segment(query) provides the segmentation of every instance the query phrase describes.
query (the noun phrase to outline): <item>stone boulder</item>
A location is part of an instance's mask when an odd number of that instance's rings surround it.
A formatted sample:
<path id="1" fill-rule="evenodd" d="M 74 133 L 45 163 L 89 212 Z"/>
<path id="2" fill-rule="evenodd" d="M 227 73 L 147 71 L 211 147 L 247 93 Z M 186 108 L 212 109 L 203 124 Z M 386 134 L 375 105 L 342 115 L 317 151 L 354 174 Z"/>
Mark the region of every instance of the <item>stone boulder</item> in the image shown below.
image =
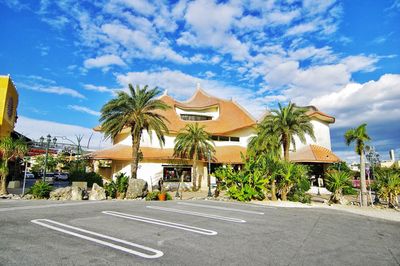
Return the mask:
<path id="1" fill-rule="evenodd" d="M 135 199 L 139 197 L 145 197 L 147 194 L 147 183 L 145 180 L 139 179 L 132 179 L 132 177 L 129 181 L 129 182 L 126 194 L 126 199 Z"/>
<path id="2" fill-rule="evenodd" d="M 53 200 L 71 200 L 72 194 L 72 187 L 65 187 L 63 188 L 59 188 L 51 192 L 50 193 L 50 199 Z"/>
<path id="3" fill-rule="evenodd" d="M 71 200 L 82 200 L 85 193 L 85 190 L 80 187 L 76 186 L 73 186 L 71 192 Z"/>
<path id="4" fill-rule="evenodd" d="M 34 196 L 31 194 L 25 194 L 22 199 L 26 200 L 30 200 L 34 199 Z"/>
<path id="5" fill-rule="evenodd" d="M 89 194 L 89 200 L 105 200 L 106 198 L 106 194 L 105 189 L 101 187 L 96 183 L 94 183 L 92 189 Z"/>

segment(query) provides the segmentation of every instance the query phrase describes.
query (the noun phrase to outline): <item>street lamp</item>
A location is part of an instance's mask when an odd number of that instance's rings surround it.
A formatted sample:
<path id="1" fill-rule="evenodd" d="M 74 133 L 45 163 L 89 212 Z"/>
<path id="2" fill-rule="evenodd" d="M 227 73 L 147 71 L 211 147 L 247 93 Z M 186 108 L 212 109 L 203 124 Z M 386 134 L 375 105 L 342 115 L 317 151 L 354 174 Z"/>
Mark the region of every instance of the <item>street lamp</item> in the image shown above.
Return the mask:
<path id="1" fill-rule="evenodd" d="M 53 141 L 53 145 L 56 145 L 57 139 L 55 136 L 53 139 L 52 139 L 50 134 L 48 134 L 46 138 L 46 145 L 45 161 L 43 173 L 43 181 L 45 181 L 46 171 L 47 170 L 48 154 L 51 142 Z M 42 136 L 40 139 L 41 146 L 42 145 L 44 144 L 45 138 Z"/>
<path id="2" fill-rule="evenodd" d="M 212 152 L 208 151 L 208 195 L 206 196 L 211 197 L 212 197 L 211 188 L 211 179 L 210 172 L 211 168 L 210 170 L 211 166 L 211 153 Z"/>

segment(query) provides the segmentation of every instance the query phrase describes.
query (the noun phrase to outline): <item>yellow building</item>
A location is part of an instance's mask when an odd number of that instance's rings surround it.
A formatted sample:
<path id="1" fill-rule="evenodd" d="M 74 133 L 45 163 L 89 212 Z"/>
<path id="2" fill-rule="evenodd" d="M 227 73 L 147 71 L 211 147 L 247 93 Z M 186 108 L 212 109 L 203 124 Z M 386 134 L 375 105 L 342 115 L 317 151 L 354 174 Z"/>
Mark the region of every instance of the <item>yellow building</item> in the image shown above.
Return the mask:
<path id="1" fill-rule="evenodd" d="M 16 89 L 10 77 L 10 76 L 0 76 L 0 138 L 2 137 L 9 136 L 14 129 L 14 126 L 16 122 L 17 118 L 18 94 Z"/>

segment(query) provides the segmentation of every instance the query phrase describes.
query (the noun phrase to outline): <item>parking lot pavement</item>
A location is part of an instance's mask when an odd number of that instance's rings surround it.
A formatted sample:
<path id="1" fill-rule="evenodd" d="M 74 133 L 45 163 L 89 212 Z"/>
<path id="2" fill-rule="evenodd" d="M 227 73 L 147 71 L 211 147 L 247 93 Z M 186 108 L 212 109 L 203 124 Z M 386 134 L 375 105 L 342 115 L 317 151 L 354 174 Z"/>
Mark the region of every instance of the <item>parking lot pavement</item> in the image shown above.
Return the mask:
<path id="1" fill-rule="evenodd" d="M 158 202 L 130 201 L 76 202 L 38 201 L 0 201 L 0 265 L 146 265 L 150 264 L 175 265 L 249 265 L 399 265 L 400 223 L 384 221 L 332 210 L 277 208 L 225 202 L 201 201 L 180 201 Z"/>

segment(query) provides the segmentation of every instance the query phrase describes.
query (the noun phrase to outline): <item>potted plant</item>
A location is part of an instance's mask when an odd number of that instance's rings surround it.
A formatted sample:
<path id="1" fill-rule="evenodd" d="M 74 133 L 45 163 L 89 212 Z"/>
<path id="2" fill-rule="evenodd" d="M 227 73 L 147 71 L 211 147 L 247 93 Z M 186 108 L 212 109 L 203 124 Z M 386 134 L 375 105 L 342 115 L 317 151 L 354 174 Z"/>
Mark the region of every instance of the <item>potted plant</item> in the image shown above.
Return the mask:
<path id="1" fill-rule="evenodd" d="M 158 193 L 158 197 L 159 201 L 166 201 L 167 195 L 166 191 L 165 190 L 161 190 L 159 194 Z"/>

